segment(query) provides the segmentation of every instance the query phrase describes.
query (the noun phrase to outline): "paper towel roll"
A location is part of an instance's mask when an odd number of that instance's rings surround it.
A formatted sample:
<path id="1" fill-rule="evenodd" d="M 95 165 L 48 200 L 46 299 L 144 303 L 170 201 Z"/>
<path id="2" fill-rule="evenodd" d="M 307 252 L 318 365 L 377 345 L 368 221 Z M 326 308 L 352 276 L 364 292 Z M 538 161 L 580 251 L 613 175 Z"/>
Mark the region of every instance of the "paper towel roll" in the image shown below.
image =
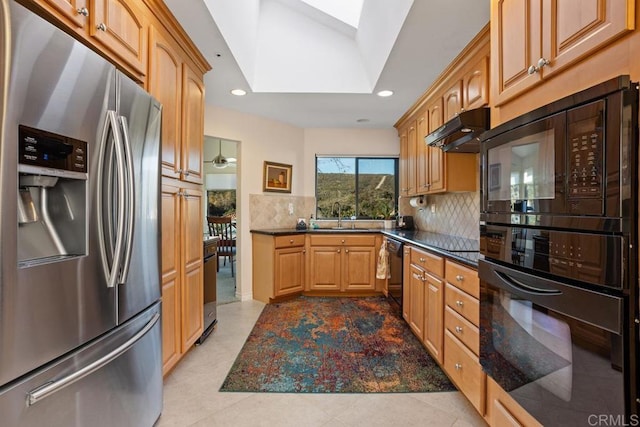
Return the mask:
<path id="1" fill-rule="evenodd" d="M 424 208 L 426 205 L 426 201 L 424 197 L 412 197 L 409 202 L 410 206 L 418 208 Z"/>

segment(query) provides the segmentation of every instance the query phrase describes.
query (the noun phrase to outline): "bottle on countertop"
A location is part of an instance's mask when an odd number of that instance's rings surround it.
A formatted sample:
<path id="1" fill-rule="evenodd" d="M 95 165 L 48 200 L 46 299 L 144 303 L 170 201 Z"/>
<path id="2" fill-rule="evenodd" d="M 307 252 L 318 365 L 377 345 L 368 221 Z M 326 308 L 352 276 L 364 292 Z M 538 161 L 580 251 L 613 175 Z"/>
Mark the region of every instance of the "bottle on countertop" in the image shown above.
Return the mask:
<path id="1" fill-rule="evenodd" d="M 314 218 L 314 215 L 312 214 L 310 215 L 309 228 L 312 229 L 317 229 L 318 227 L 318 225 Z"/>

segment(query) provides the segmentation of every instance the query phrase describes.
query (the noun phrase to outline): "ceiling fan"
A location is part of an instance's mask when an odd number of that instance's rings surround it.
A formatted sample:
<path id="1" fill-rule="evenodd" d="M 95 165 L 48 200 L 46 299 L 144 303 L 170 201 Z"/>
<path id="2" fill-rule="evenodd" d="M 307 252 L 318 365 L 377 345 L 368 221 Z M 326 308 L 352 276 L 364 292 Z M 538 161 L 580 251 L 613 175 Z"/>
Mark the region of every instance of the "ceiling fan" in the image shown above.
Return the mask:
<path id="1" fill-rule="evenodd" d="M 236 158 L 228 158 L 224 157 L 221 152 L 221 144 L 223 140 L 219 139 L 219 154 L 209 161 L 204 161 L 207 163 L 213 163 L 214 168 L 222 169 L 228 166 L 236 166 Z"/>

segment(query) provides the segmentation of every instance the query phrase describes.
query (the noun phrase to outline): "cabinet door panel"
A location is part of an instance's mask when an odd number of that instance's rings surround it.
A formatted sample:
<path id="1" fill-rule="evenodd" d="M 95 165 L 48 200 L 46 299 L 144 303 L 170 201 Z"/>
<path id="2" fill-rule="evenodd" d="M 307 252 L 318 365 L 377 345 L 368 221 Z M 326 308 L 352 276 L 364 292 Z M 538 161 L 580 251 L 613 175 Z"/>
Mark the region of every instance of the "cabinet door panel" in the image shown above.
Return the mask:
<path id="1" fill-rule="evenodd" d="M 429 157 L 429 164 L 430 182 L 429 191 L 430 193 L 441 192 L 446 189 L 445 173 L 444 169 L 445 165 L 445 160 L 446 154 L 439 148 L 433 147 L 429 147 L 428 151 Z"/>
<path id="2" fill-rule="evenodd" d="M 437 98 L 428 108 L 428 126 L 429 132 L 432 132 L 443 124 L 443 102 L 442 98 Z"/>
<path id="3" fill-rule="evenodd" d="M 408 149 L 407 168 L 407 179 L 408 195 L 416 195 L 416 185 L 417 181 L 416 179 L 417 141 L 417 133 L 416 124 L 414 121 L 409 127 L 407 134 L 407 145 Z"/>
<path id="4" fill-rule="evenodd" d="M 444 105 L 444 122 L 445 122 L 455 117 L 461 111 L 462 107 L 462 81 L 457 81 L 453 86 L 446 91 L 443 97 Z"/>
<path id="5" fill-rule="evenodd" d="M 328 247 L 312 247 L 310 250 L 310 290 L 332 290 L 339 291 L 341 280 L 341 254 L 342 248 Z"/>
<path id="6" fill-rule="evenodd" d="M 488 61 L 487 57 L 483 57 L 474 67 L 463 76 L 463 109 L 468 110 L 473 109 L 488 105 Z"/>
<path id="7" fill-rule="evenodd" d="M 143 13 L 135 6 L 135 2 L 128 0 L 94 0 L 92 9 L 89 16 L 90 22 L 90 35 L 100 42 L 106 48 L 124 60 L 142 75 L 146 74 L 146 29 L 143 19 Z"/>
<path id="8" fill-rule="evenodd" d="M 195 183 L 202 183 L 203 132 L 204 112 L 204 85 L 201 79 L 185 64 L 183 70 L 183 91 L 182 114 L 182 162 L 183 180 Z"/>
<path id="9" fill-rule="evenodd" d="M 276 249 L 274 271 L 275 280 L 274 293 L 276 297 L 285 295 L 304 290 L 304 248 L 297 247 L 297 248 Z"/>
<path id="10" fill-rule="evenodd" d="M 528 74 L 528 70 L 531 65 L 535 65 L 541 56 L 540 34 L 541 22 L 541 0 L 494 0 L 491 4 L 491 37 L 492 43 L 491 60 L 493 64 L 491 74 L 494 81 L 493 86 L 492 101 L 496 106 L 501 104 L 535 84 L 541 80 L 541 73 Z"/>
<path id="11" fill-rule="evenodd" d="M 444 330 L 443 313 L 444 299 L 443 282 L 434 277 L 426 273 L 425 300 L 425 314 L 424 341 L 425 345 L 438 363 L 442 364 L 443 360 L 443 336 Z"/>
<path id="12" fill-rule="evenodd" d="M 416 194 L 423 194 L 428 191 L 429 176 L 428 161 L 428 147 L 425 142 L 424 138 L 428 133 L 428 120 L 426 112 L 420 114 L 417 121 L 417 127 L 416 178 Z"/>
<path id="13" fill-rule="evenodd" d="M 183 246 L 182 251 L 184 263 L 188 268 L 195 264 L 202 264 L 203 251 L 202 246 L 202 191 L 192 189 L 184 190 L 182 206 L 183 232 L 182 236 L 183 242 Z"/>
<path id="14" fill-rule="evenodd" d="M 412 265 L 410 267 L 410 283 L 409 281 L 410 292 L 409 324 L 415 335 L 422 341 L 424 340 L 424 317 L 425 309 L 424 305 L 425 301 L 425 284 L 423 276 L 424 271 Z"/>
<path id="15" fill-rule="evenodd" d="M 181 111 L 182 87 L 182 62 L 176 50 L 159 32 L 154 30 L 152 34 L 149 74 L 149 92 L 163 105 L 162 120 L 162 175 L 174 178 L 179 178 L 180 160 L 181 122 L 182 118 Z"/>
<path id="16" fill-rule="evenodd" d="M 199 338 L 203 331 L 204 314 L 203 275 L 202 265 L 195 264 L 193 267 L 185 271 L 184 278 L 182 285 L 182 302 L 181 306 L 182 324 L 182 352 L 185 353 L 195 342 Z"/>
<path id="17" fill-rule="evenodd" d="M 88 18 L 79 12 L 83 8 L 87 8 L 87 0 L 37 0 L 43 7 L 55 15 L 72 28 L 79 29 L 85 27 Z"/>
<path id="18" fill-rule="evenodd" d="M 633 1 L 621 0 L 544 0 L 543 5 L 543 56 L 551 63 L 542 69 L 543 76 L 548 76 L 585 57 L 612 40 L 626 33 L 634 28 Z"/>
<path id="19" fill-rule="evenodd" d="M 375 283 L 376 251 L 374 247 L 349 247 L 344 250 L 344 259 L 343 290 L 375 290 Z"/>
<path id="20" fill-rule="evenodd" d="M 399 133 L 400 139 L 399 167 L 399 182 L 400 196 L 407 196 L 409 191 L 408 176 L 408 171 L 409 157 L 408 144 L 407 129 L 401 129 Z"/>
<path id="21" fill-rule="evenodd" d="M 181 345 L 180 340 L 181 334 L 180 303 L 181 299 L 180 282 L 181 271 L 180 266 L 180 204 L 179 187 L 163 183 L 161 196 L 162 252 L 161 258 L 162 290 L 162 348 L 163 374 L 167 373 L 179 360 L 181 352 Z"/>

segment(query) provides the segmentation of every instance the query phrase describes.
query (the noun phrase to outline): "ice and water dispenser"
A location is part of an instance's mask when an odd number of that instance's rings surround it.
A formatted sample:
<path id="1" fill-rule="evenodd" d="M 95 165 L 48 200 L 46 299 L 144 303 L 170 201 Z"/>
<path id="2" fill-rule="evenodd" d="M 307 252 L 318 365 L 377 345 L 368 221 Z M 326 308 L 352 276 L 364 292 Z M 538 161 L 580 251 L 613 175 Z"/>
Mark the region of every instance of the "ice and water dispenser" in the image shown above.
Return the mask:
<path id="1" fill-rule="evenodd" d="M 87 142 L 24 126 L 19 126 L 18 196 L 18 262 L 21 267 L 49 262 L 87 254 Z"/>

